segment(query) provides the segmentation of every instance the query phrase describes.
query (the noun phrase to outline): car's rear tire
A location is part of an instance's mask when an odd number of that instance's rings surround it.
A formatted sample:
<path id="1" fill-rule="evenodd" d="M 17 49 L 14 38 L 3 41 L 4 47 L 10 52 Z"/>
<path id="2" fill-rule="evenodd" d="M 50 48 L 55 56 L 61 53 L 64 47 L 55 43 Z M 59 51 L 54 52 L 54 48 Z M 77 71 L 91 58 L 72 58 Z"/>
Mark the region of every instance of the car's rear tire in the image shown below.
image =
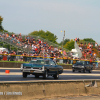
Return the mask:
<path id="1" fill-rule="evenodd" d="M 58 79 L 59 77 L 59 73 L 58 72 L 54 75 L 54 79 Z"/>
<path id="2" fill-rule="evenodd" d="M 39 75 L 35 75 L 35 78 L 39 78 Z"/>
<path id="3" fill-rule="evenodd" d="M 46 79 L 48 76 L 48 72 L 46 70 L 45 73 L 43 75 L 43 79 Z"/>
<path id="4" fill-rule="evenodd" d="M 91 73 L 92 72 L 90 68 L 89 73 Z"/>
<path id="5" fill-rule="evenodd" d="M 23 72 L 23 77 L 26 78 L 27 77 L 27 73 L 25 72 Z"/>
<path id="6" fill-rule="evenodd" d="M 83 72 L 86 73 L 86 69 L 84 69 Z"/>

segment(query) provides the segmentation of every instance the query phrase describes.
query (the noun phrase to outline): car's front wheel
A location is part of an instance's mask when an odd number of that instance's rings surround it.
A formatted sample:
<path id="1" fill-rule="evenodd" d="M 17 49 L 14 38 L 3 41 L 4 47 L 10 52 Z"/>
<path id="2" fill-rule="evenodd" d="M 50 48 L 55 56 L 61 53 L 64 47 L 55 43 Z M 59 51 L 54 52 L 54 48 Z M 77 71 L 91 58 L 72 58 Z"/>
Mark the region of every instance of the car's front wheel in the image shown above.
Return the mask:
<path id="1" fill-rule="evenodd" d="M 39 75 L 35 75 L 35 78 L 39 78 Z"/>
<path id="2" fill-rule="evenodd" d="M 75 72 L 74 68 L 72 71 L 73 72 Z"/>
<path id="3" fill-rule="evenodd" d="M 59 73 L 58 72 L 54 75 L 54 79 L 58 79 L 59 77 Z"/>
<path id="4" fill-rule="evenodd" d="M 27 73 L 25 72 L 23 72 L 23 77 L 26 78 L 27 77 Z"/>
<path id="5" fill-rule="evenodd" d="M 90 68 L 89 73 L 91 73 L 92 72 Z"/>

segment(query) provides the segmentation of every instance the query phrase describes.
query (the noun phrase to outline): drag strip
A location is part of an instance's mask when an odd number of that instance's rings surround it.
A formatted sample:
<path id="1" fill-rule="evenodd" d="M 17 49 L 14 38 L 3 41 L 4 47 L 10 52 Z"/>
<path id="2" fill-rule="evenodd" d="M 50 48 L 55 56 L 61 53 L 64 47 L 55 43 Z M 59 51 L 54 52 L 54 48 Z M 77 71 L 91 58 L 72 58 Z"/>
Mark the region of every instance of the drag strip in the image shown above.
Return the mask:
<path id="1" fill-rule="evenodd" d="M 64 76 L 62 75 L 67 75 L 80 76 L 100 76 L 100 74 L 96 74 L 88 73 L 90 74 L 86 73 L 64 73 L 60 74 L 60 75 Z M 9 72 L 11 73 L 0 72 L 0 75 L 22 75 L 22 72 Z"/>
<path id="2" fill-rule="evenodd" d="M 46 81 L 44 80 L 50 81 L 54 81 L 55 79 L 51 76 L 46 79 L 42 79 L 44 78 L 41 76 L 39 78 L 35 78 L 35 76 L 33 75 L 28 75 L 27 78 L 23 78 L 22 75 L 22 71 L 21 73 L 20 69 L 16 68 L 17 69 L 12 68 L 14 69 L 9 68 L 11 69 L 7 68 L 7 69 L 6 68 L 2 69 L 4 68 L 0 69 L 0 82 L 5 81 L 13 81 L 11 82 L 16 81 L 23 81 L 21 82 L 26 81 L 31 81 L 29 82 L 34 81 Z M 63 73 L 59 75 L 59 79 L 57 79 L 58 81 L 63 80 L 79 80 L 94 79 L 98 79 L 99 81 L 100 77 L 100 71 L 98 70 L 93 70 L 92 73 L 85 72 L 87 73 L 79 72 L 74 72 L 73 74 L 72 70 L 71 70 L 67 69 L 69 70 L 64 70 L 64 72 Z M 11 71 L 9 72 L 11 73 L 5 73 L 5 70 L 7 70 Z"/>

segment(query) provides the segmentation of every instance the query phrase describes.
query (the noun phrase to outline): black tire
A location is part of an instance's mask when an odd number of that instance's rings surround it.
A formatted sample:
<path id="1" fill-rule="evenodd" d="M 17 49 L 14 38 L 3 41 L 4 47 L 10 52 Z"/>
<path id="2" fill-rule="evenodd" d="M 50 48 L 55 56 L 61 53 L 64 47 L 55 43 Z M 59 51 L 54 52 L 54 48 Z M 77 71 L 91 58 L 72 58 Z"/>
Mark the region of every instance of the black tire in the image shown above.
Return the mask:
<path id="1" fill-rule="evenodd" d="M 75 72 L 74 68 L 72 71 L 73 72 Z"/>
<path id="2" fill-rule="evenodd" d="M 77 71 L 80 72 L 82 71 Z"/>
<path id="3" fill-rule="evenodd" d="M 23 72 L 23 77 L 26 78 L 27 77 L 27 73 L 25 72 Z"/>
<path id="4" fill-rule="evenodd" d="M 83 72 L 86 73 L 86 69 L 84 69 Z"/>
<path id="5" fill-rule="evenodd" d="M 45 73 L 43 75 L 43 79 L 46 79 L 48 76 L 48 72 L 46 70 Z"/>
<path id="6" fill-rule="evenodd" d="M 58 72 L 54 75 L 54 79 L 58 79 L 59 77 L 59 73 Z"/>
<path id="7" fill-rule="evenodd" d="M 39 78 L 39 75 L 35 75 L 35 78 Z"/>
<path id="8" fill-rule="evenodd" d="M 91 73 L 92 72 L 90 68 L 89 73 Z"/>

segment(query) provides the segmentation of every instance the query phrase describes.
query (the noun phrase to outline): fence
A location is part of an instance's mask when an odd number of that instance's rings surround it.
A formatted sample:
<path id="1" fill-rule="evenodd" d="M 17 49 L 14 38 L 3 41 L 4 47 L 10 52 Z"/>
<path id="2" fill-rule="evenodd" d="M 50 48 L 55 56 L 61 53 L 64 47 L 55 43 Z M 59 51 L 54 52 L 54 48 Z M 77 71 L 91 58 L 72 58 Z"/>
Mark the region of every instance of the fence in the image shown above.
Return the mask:
<path id="1" fill-rule="evenodd" d="M 56 63 L 65 64 L 72 64 L 72 61 L 73 59 L 61 57 L 61 58 L 52 57 L 48 57 L 36 56 L 28 56 L 16 55 L 2 54 L 0 54 L 0 61 L 6 61 L 10 62 L 8 61 L 19 62 L 26 62 L 26 63 L 31 61 L 32 59 L 37 58 L 50 59 L 54 60 Z"/>
<path id="2" fill-rule="evenodd" d="M 83 61 L 87 61 L 91 62 L 90 60 L 80 59 L 75 59 L 68 57 L 64 58 L 66 57 L 59 57 L 61 58 L 54 57 L 50 57 L 36 56 L 27 56 L 23 55 L 25 56 L 21 55 L 14 55 L 4 54 L 0 54 L 0 61 L 13 61 L 17 62 L 15 61 L 22 62 L 30 62 L 32 59 L 37 58 L 50 59 L 54 60 L 56 63 L 65 64 L 72 64 L 79 60 Z M 100 62 L 99 60 L 95 60 L 95 61 L 91 61 L 93 62 Z"/>

